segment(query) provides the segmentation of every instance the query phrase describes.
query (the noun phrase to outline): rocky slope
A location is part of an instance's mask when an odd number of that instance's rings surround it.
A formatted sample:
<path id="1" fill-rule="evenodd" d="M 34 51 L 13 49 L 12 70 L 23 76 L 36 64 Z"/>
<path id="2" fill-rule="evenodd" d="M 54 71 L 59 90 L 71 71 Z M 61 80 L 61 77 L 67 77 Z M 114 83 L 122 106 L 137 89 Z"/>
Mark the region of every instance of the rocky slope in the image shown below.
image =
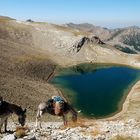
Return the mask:
<path id="1" fill-rule="evenodd" d="M 108 43 L 112 44 L 113 46 L 114 44 L 114 47 L 124 52 L 134 54 L 140 53 L 140 28 L 138 27 L 131 27 L 127 28 L 121 29 L 114 34 L 109 40 L 108 38 Z"/>
<path id="2" fill-rule="evenodd" d="M 44 54 L 45 55 L 51 60 L 56 63 L 63 66 L 67 65 L 71 65 L 79 63 L 88 62 L 92 61 L 93 62 L 119 63 L 117 59 L 121 59 L 120 63 L 124 64 L 124 63 L 128 64 L 134 60 L 137 61 L 138 56 L 134 56 L 134 57 L 120 52 L 115 49 L 107 44 L 103 44 L 105 43 L 98 37 L 93 35 L 92 33 L 82 32 L 69 28 L 62 26 L 55 25 L 47 23 L 23 22 L 18 21 L 14 20 L 9 20 L 11 21 L 2 21 L 0 25 L 0 31 L 1 33 L 0 38 L 4 40 L 6 40 L 27 46 L 28 46 L 28 49 L 31 49 Z M 63 59 L 63 64 L 62 62 Z"/>
<path id="3" fill-rule="evenodd" d="M 16 140 L 14 139 L 23 140 L 139 140 L 140 136 L 140 125 L 137 120 L 131 119 L 127 120 L 121 121 L 92 121 L 92 123 L 86 122 L 82 120 L 80 121 L 76 124 L 70 124 L 69 126 L 65 127 L 63 126 L 61 122 L 54 122 L 42 123 L 42 128 L 39 128 L 41 129 L 35 127 L 35 123 L 28 122 L 26 127 L 24 130 L 16 131 L 15 133 L 11 134 L 4 134 L 0 135 L 1 139 L 2 140 Z M 9 127 L 10 130 L 15 130 L 16 128 L 15 124 L 11 123 Z M 23 134 L 22 138 L 19 137 Z"/>
<path id="4" fill-rule="evenodd" d="M 14 24 L 17 22 L 13 21 L 4 19 L 0 20 L 0 96 L 3 96 L 4 99 L 10 102 L 15 103 L 24 107 L 25 108 L 26 107 L 30 115 L 32 114 L 31 119 L 34 113 L 35 116 L 35 111 L 39 102 L 45 100 L 54 94 L 58 94 L 57 90 L 55 89 L 50 85 L 46 82 L 48 78 L 53 71 L 54 71 L 55 67 L 56 64 L 49 59 L 46 55 L 39 51 L 34 49 L 31 45 L 32 44 L 30 31 L 30 27 L 23 26 L 19 24 Z M 37 97 L 41 94 L 39 98 Z"/>

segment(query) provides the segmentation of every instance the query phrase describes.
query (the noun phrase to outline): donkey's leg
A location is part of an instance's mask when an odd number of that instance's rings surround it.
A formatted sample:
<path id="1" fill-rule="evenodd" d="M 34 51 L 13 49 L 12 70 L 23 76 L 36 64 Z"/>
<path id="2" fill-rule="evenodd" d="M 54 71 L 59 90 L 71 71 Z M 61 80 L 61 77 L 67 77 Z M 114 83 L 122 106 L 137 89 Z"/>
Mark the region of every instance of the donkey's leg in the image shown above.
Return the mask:
<path id="1" fill-rule="evenodd" d="M 36 118 L 36 127 L 38 127 L 38 122 L 39 124 L 39 128 L 41 128 L 41 119 L 43 112 L 42 110 L 38 110 Z"/>
<path id="2" fill-rule="evenodd" d="M 73 122 L 77 122 L 77 112 L 70 106 L 69 105 L 70 109 L 69 107 L 70 110 L 69 111 L 71 112 L 72 116 L 72 120 Z"/>
<path id="3" fill-rule="evenodd" d="M 42 109 L 39 113 L 39 119 L 38 117 L 39 121 L 39 128 L 42 128 L 41 124 L 41 120 L 43 112 Z"/>
<path id="4" fill-rule="evenodd" d="M 38 121 L 40 117 L 40 110 L 37 111 L 36 120 L 36 127 L 38 127 Z"/>
<path id="5" fill-rule="evenodd" d="M 63 114 L 62 118 L 63 117 L 64 126 L 67 126 L 67 119 L 65 115 Z"/>
<path id="6" fill-rule="evenodd" d="M 2 133 L 2 127 L 4 123 L 4 118 L 0 118 L 0 133 Z"/>
<path id="7" fill-rule="evenodd" d="M 7 132 L 7 124 L 8 118 L 6 118 L 4 122 L 4 132 Z"/>
<path id="8" fill-rule="evenodd" d="M 73 122 L 77 122 L 77 113 L 72 112 L 72 120 Z"/>
<path id="9" fill-rule="evenodd" d="M 3 123 L 0 118 L 0 133 L 3 131 L 1 131 L 3 124 Z"/>
<path id="10" fill-rule="evenodd" d="M 37 110 L 36 121 L 36 128 L 38 126 L 38 122 L 39 114 L 39 110 Z"/>

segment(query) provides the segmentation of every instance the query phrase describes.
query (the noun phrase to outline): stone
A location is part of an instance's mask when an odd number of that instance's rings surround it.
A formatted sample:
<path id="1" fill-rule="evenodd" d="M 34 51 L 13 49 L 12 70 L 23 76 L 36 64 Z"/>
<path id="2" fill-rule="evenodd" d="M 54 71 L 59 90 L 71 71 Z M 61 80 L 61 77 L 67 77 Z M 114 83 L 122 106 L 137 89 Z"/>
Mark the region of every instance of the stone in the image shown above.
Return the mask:
<path id="1" fill-rule="evenodd" d="M 1 140 L 16 140 L 16 139 L 15 135 L 11 134 L 8 135 L 3 137 Z"/>

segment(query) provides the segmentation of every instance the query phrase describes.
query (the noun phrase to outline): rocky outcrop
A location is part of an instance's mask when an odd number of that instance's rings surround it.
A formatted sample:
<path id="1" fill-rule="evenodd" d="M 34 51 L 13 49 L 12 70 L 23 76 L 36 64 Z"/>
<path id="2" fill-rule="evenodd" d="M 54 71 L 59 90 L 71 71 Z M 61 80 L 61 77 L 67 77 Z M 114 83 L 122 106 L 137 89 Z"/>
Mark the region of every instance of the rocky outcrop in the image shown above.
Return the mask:
<path id="1" fill-rule="evenodd" d="M 101 39 L 96 36 L 92 36 L 90 37 L 83 37 L 74 44 L 72 48 L 73 48 L 73 51 L 77 53 L 78 52 L 79 52 L 83 45 L 92 44 L 97 44 L 101 45 L 106 44 L 104 42 L 100 40 Z"/>

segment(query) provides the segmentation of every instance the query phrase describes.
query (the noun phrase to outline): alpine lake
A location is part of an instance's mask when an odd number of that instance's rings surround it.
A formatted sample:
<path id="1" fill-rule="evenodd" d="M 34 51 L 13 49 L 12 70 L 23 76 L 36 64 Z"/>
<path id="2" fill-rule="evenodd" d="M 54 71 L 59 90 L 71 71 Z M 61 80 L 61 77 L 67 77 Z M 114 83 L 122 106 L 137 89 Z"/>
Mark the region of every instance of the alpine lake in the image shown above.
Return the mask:
<path id="1" fill-rule="evenodd" d="M 80 112 L 80 115 L 85 117 L 92 118 L 105 118 L 111 116 L 112 116 L 118 112 L 120 112 L 123 106 L 123 104 L 129 92 L 135 83 L 139 80 L 140 80 L 140 70 L 134 68 L 123 66 L 104 64 L 92 64 L 86 63 L 88 64 L 82 64 L 66 68 L 59 68 L 54 76 L 49 82 L 62 91 L 62 92 L 64 96 L 73 107 Z"/>

